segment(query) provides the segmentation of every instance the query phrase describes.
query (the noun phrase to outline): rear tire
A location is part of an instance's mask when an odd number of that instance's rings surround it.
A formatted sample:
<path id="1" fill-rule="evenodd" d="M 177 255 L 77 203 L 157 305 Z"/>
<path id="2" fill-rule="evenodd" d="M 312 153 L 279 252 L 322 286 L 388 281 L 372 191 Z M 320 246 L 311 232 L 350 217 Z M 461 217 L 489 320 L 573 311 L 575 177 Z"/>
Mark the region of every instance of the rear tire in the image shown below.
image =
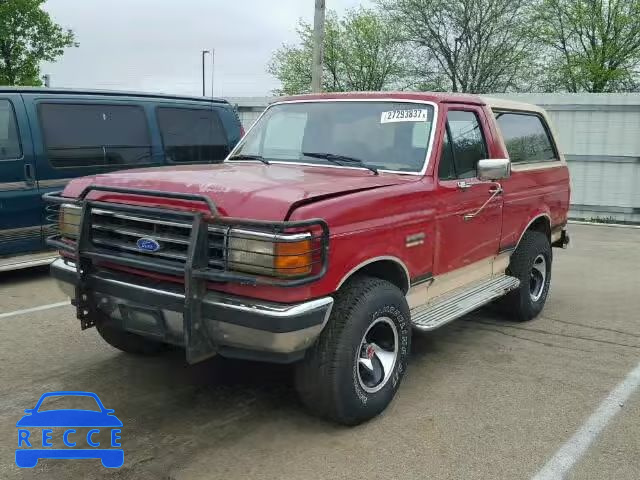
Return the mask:
<path id="1" fill-rule="evenodd" d="M 507 315 L 515 321 L 527 321 L 536 317 L 542 310 L 546 302 L 549 290 L 551 278 L 552 253 L 549 240 L 543 233 L 535 231 L 527 231 L 511 258 L 507 274 L 520 279 L 520 286 L 506 295 L 500 302 Z"/>
<path id="2" fill-rule="evenodd" d="M 166 348 L 166 344 L 117 328 L 103 319 L 96 320 L 96 328 L 101 337 L 110 345 L 124 352 L 139 355 L 153 355 L 162 351 Z"/>
<path id="3" fill-rule="evenodd" d="M 303 404 L 313 413 L 321 417 L 346 425 L 356 425 L 374 417 L 383 411 L 392 400 L 406 371 L 411 342 L 411 332 L 409 307 L 401 290 L 393 284 L 377 278 L 358 276 L 349 281 L 337 294 L 329 322 L 315 344 L 307 352 L 304 359 L 296 368 L 296 386 Z"/>

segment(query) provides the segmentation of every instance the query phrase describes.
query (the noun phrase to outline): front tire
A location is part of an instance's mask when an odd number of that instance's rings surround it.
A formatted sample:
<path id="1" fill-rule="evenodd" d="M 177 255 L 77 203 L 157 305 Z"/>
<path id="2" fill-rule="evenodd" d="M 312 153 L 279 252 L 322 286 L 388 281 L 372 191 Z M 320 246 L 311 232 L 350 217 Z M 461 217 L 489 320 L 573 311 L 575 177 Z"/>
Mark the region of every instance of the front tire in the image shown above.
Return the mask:
<path id="1" fill-rule="evenodd" d="M 503 300 L 502 304 L 507 314 L 516 321 L 527 321 L 536 317 L 542 310 L 546 302 L 549 290 L 551 278 L 552 252 L 549 240 L 543 233 L 535 231 L 528 231 L 524 235 L 520 243 L 511 258 L 507 273 L 519 279 L 520 286 L 506 295 Z"/>
<path id="2" fill-rule="evenodd" d="M 96 328 L 101 337 L 110 345 L 126 353 L 138 355 L 153 355 L 162 351 L 166 348 L 166 344 L 114 327 L 108 320 L 100 318 L 96 322 Z"/>
<path id="3" fill-rule="evenodd" d="M 329 322 L 315 344 L 308 350 L 304 359 L 296 368 L 296 386 L 302 401 L 311 412 L 321 417 L 347 425 L 356 425 L 374 417 L 383 411 L 392 400 L 406 371 L 411 342 L 410 311 L 401 289 L 386 281 L 374 277 L 358 276 L 349 281 L 336 296 L 334 305 Z"/>

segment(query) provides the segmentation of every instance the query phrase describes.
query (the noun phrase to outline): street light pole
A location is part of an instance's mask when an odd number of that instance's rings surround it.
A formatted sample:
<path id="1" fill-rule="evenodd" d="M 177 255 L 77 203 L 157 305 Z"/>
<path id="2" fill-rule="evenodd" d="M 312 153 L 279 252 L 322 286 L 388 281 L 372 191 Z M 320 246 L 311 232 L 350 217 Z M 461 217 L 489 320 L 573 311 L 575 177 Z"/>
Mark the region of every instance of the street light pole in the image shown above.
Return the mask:
<path id="1" fill-rule="evenodd" d="M 319 94 L 322 90 L 323 50 L 323 45 L 325 25 L 325 11 L 326 7 L 325 0 L 315 0 L 314 26 L 313 37 L 313 54 L 312 77 L 312 92 Z"/>
<path id="2" fill-rule="evenodd" d="M 215 48 L 212 48 L 211 51 L 211 96 L 213 99 L 214 93 L 214 82 L 215 62 Z"/>
<path id="3" fill-rule="evenodd" d="M 204 97 L 206 92 L 205 91 L 205 55 L 211 52 L 208 50 L 202 50 L 202 96 Z"/>

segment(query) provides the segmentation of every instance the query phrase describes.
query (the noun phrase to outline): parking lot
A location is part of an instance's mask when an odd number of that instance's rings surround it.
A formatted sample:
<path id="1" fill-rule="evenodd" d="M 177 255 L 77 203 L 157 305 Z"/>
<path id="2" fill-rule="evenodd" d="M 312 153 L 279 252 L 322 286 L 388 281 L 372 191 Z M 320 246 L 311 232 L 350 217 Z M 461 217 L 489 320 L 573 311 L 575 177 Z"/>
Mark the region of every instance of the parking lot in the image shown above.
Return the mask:
<path id="1" fill-rule="evenodd" d="M 394 402 L 380 418 L 355 428 L 339 427 L 308 416 L 299 404 L 292 387 L 290 367 L 215 359 L 188 367 L 180 350 L 152 358 L 132 357 L 114 350 L 101 340 L 94 329 L 81 332 L 72 307 L 59 305 L 36 311 L 19 311 L 65 301 L 44 269 L 9 273 L 0 277 L 0 479 L 29 478 L 206 479 L 217 478 L 277 478 L 532 479 L 591 417 L 608 394 L 635 369 L 640 359 L 640 229 L 573 225 L 571 249 L 556 252 L 550 299 L 541 317 L 527 324 L 510 323 L 489 307 L 427 335 L 415 335 L 410 369 Z M 17 434 L 16 423 L 25 408 L 32 408 L 42 393 L 57 390 L 83 390 L 97 393 L 107 408 L 112 408 L 123 422 L 122 434 L 125 462 L 121 470 L 105 470 L 98 461 L 41 460 L 33 470 L 19 470 L 14 463 Z M 640 391 L 617 405 L 618 410 L 584 454 L 573 449 L 571 479 L 640 479 Z"/>

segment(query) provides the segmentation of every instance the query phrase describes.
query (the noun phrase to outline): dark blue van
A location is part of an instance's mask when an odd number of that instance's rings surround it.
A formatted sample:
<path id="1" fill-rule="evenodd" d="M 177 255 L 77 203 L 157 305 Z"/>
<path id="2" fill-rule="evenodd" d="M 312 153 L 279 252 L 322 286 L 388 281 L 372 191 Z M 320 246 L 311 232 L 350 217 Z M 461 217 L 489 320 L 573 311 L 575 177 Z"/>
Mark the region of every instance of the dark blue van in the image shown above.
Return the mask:
<path id="1" fill-rule="evenodd" d="M 0 272 L 48 263 L 56 255 L 46 250 L 44 241 L 49 229 L 42 199 L 44 193 L 62 189 L 71 178 L 125 169 L 165 165 L 221 162 L 242 136 L 242 128 L 234 108 L 226 100 L 217 99 L 136 93 L 0 87 Z"/>

